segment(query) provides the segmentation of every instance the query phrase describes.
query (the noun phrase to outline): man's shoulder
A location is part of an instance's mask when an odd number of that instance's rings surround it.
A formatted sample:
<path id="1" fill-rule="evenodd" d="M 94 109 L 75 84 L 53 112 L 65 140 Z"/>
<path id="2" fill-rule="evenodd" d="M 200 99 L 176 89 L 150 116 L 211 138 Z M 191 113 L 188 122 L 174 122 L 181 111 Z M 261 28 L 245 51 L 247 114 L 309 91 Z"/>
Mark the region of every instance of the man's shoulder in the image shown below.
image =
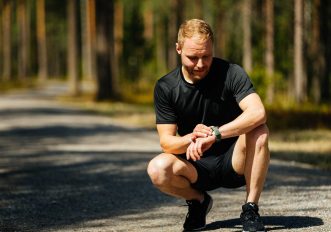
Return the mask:
<path id="1" fill-rule="evenodd" d="M 213 57 L 213 60 L 210 71 L 211 75 L 215 76 L 225 76 L 228 71 L 231 64 L 229 61 L 216 57 Z"/>
<path id="2" fill-rule="evenodd" d="M 219 70 L 227 71 L 238 72 L 243 72 L 244 70 L 241 66 L 237 64 L 230 61 L 226 60 L 216 57 L 214 57 L 213 60 L 213 67 L 218 69 Z"/>
<path id="3" fill-rule="evenodd" d="M 167 74 L 163 76 L 157 81 L 156 85 L 167 89 L 171 89 L 177 86 L 181 78 L 180 69 L 180 67 L 178 67 L 176 68 Z"/>

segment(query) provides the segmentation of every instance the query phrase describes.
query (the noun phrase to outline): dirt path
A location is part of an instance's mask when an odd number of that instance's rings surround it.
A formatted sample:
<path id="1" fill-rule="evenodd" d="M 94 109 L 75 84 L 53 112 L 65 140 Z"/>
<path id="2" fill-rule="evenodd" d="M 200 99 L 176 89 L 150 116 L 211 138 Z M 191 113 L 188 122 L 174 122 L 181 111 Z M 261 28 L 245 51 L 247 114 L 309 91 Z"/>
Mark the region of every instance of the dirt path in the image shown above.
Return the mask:
<path id="1" fill-rule="evenodd" d="M 160 151 L 156 131 L 118 125 L 110 118 L 91 114 L 79 109 L 68 108 L 54 101 L 53 97 L 60 91 L 65 90 L 60 86 L 53 86 L 46 89 L 32 92 L 20 92 L 0 97 L 0 232 L 21 231 L 52 231 L 61 232 L 82 231 L 86 232 L 109 231 L 181 231 L 182 225 L 186 212 L 183 201 L 164 196 L 151 186 L 145 171 L 148 160 Z M 319 170 L 307 165 L 272 159 L 270 171 L 260 203 L 261 213 L 269 231 L 331 231 L 331 173 Z M 243 188 L 231 191 L 222 189 L 211 192 L 215 204 L 208 218 L 207 231 L 240 231 L 240 223 L 238 219 L 245 192 Z"/>

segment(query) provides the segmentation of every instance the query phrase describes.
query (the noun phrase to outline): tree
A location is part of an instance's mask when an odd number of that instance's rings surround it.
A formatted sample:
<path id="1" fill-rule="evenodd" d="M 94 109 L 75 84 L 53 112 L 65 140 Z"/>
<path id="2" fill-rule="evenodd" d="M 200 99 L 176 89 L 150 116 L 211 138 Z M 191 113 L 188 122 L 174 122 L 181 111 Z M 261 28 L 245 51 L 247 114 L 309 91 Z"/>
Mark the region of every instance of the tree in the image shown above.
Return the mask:
<path id="1" fill-rule="evenodd" d="M 266 37 L 265 35 L 266 41 L 265 57 L 266 73 L 268 79 L 269 77 L 269 83 L 267 91 L 267 101 L 268 103 L 272 103 L 274 98 L 275 87 L 274 86 L 275 82 L 274 77 L 274 9 L 273 11 L 274 5 L 274 1 L 272 0 L 266 0 L 265 3 L 265 17 L 266 15 L 265 29 Z"/>
<path id="2" fill-rule="evenodd" d="M 3 71 L 2 75 L 4 80 L 9 80 L 11 77 L 11 28 L 11 24 L 12 20 L 11 19 L 12 11 L 11 0 L 3 0 L 2 15 L 3 39 L 2 38 L 3 46 L 2 50 L 3 52 Z"/>
<path id="3" fill-rule="evenodd" d="M 114 5 L 113 33 L 114 39 L 113 56 L 113 60 L 112 64 L 113 70 L 112 74 L 113 74 L 113 89 L 118 95 L 119 93 L 119 88 L 120 66 L 120 60 L 122 55 L 123 47 L 123 34 L 124 14 L 124 10 L 123 3 L 119 0 L 115 0 Z"/>
<path id="4" fill-rule="evenodd" d="M 168 69 L 172 69 L 176 67 L 178 65 L 178 61 L 179 57 L 177 53 L 175 48 L 175 44 L 177 40 L 177 32 L 179 27 L 182 22 L 183 18 L 183 11 L 179 9 L 184 9 L 184 2 L 181 0 L 171 0 L 170 3 L 170 10 L 169 14 L 170 16 L 168 22 L 168 53 L 167 58 L 168 56 L 168 61 L 167 63 Z"/>
<path id="5" fill-rule="evenodd" d="M 36 1 L 37 7 L 36 5 L 37 15 L 37 34 L 38 54 L 38 79 L 41 81 L 45 81 L 47 78 L 47 54 L 46 37 L 45 6 L 45 0 L 38 0 Z"/>
<path id="6" fill-rule="evenodd" d="M 330 85 L 331 73 L 331 21 L 329 20 L 331 13 L 331 5 L 330 1 L 326 0 L 323 0 L 319 3 L 321 3 L 320 11 L 321 21 L 320 20 L 322 30 L 321 31 L 321 37 L 323 45 L 323 53 L 325 64 L 324 69 L 324 73 L 322 74 L 321 89 L 321 93 L 322 101 L 330 101 L 331 91 Z"/>
<path id="7" fill-rule="evenodd" d="M 243 65 L 244 69 L 248 72 L 252 72 L 252 53 L 251 34 L 251 0 L 244 0 L 243 3 L 243 9 L 242 7 L 243 14 L 243 18 L 242 16 L 243 22 Z"/>
<path id="8" fill-rule="evenodd" d="M 67 0 L 67 12 L 68 30 L 67 37 L 68 35 L 67 44 L 67 58 L 68 75 L 69 90 L 70 94 L 74 95 L 78 95 L 80 90 L 79 89 L 78 63 L 77 32 L 77 1 L 75 0 Z"/>
<path id="9" fill-rule="evenodd" d="M 222 6 L 221 1 L 217 0 L 214 0 L 213 3 L 215 7 L 214 8 L 214 12 L 215 22 L 214 27 L 215 39 L 214 43 L 215 53 L 216 56 L 221 57 L 225 55 L 225 40 L 224 25 L 225 16 L 224 9 Z"/>
<path id="10" fill-rule="evenodd" d="M 321 99 L 321 81 L 323 76 L 325 72 L 325 62 L 322 47 L 322 43 L 320 33 L 320 13 L 319 15 L 320 7 L 320 0 L 313 0 L 312 13 L 312 26 L 311 31 L 312 33 L 310 45 L 310 53 L 312 65 L 312 96 L 315 103 L 320 103 Z"/>
<path id="11" fill-rule="evenodd" d="M 26 79 L 26 78 L 28 71 L 28 63 L 29 53 L 28 51 L 30 47 L 30 41 L 29 30 L 30 28 L 28 23 L 27 10 L 27 4 L 26 0 L 18 0 L 18 4 L 17 15 L 19 27 L 19 43 L 18 50 L 19 48 L 18 63 L 18 77 L 21 79 Z"/>
<path id="12" fill-rule="evenodd" d="M 90 81 L 90 85 L 93 91 L 96 91 L 96 85 L 95 87 L 96 77 L 96 56 L 95 51 L 96 41 L 96 17 L 95 0 L 83 0 L 81 8 L 82 21 L 82 48 L 83 54 L 82 59 L 83 67 L 82 72 L 83 70 L 83 77 Z"/>
<path id="13" fill-rule="evenodd" d="M 303 0 L 295 0 L 294 3 L 294 11 L 295 15 L 294 24 L 294 89 L 295 99 L 298 103 L 302 102 L 307 99 L 306 98 L 306 76 L 303 65 Z"/>
<path id="14" fill-rule="evenodd" d="M 114 2 L 111 0 L 99 0 L 95 2 L 96 4 L 96 10 L 98 14 L 96 18 L 96 51 L 97 83 L 97 87 L 96 100 L 100 101 L 109 99 L 116 96 L 112 78 L 113 76 L 113 72 L 114 48 L 113 18 L 114 12 Z"/>

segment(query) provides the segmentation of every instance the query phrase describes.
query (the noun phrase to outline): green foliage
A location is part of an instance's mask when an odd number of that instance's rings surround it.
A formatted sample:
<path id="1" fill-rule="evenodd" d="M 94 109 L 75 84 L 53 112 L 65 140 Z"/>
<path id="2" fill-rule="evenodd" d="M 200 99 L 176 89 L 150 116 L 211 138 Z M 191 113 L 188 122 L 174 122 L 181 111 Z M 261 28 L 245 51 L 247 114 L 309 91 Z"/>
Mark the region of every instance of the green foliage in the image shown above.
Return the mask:
<path id="1" fill-rule="evenodd" d="M 67 21 L 66 0 L 48 0 L 45 1 L 47 14 L 46 17 L 46 27 L 47 35 L 46 33 L 47 41 L 48 61 L 49 65 L 48 70 L 50 76 L 62 76 L 66 75 L 67 66 L 67 59 L 66 61 L 67 51 Z"/>
<path id="2" fill-rule="evenodd" d="M 141 5 L 139 1 L 125 1 L 124 12 L 126 16 L 124 19 L 124 28 L 123 47 L 123 51 L 121 65 L 124 77 L 129 80 L 134 81 L 138 80 L 140 78 L 141 70 L 143 66 L 145 54 L 145 40 L 143 37 L 144 26 L 141 11 Z"/>
<path id="3" fill-rule="evenodd" d="M 287 86 L 281 73 L 277 72 L 274 73 L 273 76 L 268 76 L 264 67 L 257 65 L 253 70 L 250 74 L 249 74 L 254 86 L 256 90 L 259 94 L 262 99 L 262 100 L 266 100 L 268 86 L 273 82 L 275 87 L 276 95 L 278 94 L 276 93 L 283 93 L 287 90 Z"/>

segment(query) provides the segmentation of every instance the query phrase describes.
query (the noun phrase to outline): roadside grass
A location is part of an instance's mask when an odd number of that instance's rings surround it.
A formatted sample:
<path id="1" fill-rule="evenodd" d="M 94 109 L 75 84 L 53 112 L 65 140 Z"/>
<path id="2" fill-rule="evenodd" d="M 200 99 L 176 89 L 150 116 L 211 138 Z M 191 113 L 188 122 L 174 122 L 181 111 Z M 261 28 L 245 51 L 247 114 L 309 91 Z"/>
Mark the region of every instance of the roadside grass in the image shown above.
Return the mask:
<path id="1" fill-rule="evenodd" d="M 331 130 L 327 129 L 310 129 L 308 130 L 290 130 L 278 131 L 274 133 L 271 132 L 270 139 L 270 143 L 271 157 L 283 159 L 284 160 L 301 162 L 311 164 L 319 167 L 324 169 L 331 170 Z"/>
<path id="2" fill-rule="evenodd" d="M 112 118 L 116 123 L 127 126 L 134 127 L 155 128 L 155 118 L 153 106 L 150 104 L 142 104 L 132 103 L 117 101 L 113 101 L 95 102 L 93 99 L 93 94 L 85 93 L 77 97 L 68 95 L 63 95 L 58 97 L 57 100 L 68 105 L 78 107 L 87 111 L 102 115 L 108 116 Z"/>
<path id="3" fill-rule="evenodd" d="M 32 89 L 37 87 L 38 85 L 37 80 L 36 82 L 35 78 L 31 79 L 30 78 L 26 80 L 19 80 L 17 79 L 8 81 L 2 80 L 0 80 L 0 93 L 6 93 L 17 90 L 26 89 Z"/>

